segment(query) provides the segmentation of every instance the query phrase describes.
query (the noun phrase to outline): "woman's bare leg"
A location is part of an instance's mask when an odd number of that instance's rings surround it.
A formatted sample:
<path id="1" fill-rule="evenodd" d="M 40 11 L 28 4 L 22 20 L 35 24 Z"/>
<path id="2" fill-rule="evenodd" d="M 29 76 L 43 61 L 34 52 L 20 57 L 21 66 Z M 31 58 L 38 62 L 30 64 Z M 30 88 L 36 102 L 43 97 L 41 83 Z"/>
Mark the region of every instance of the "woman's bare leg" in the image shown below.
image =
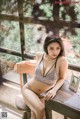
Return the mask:
<path id="1" fill-rule="evenodd" d="M 31 119 L 36 119 L 36 116 L 34 112 L 32 110 L 31 112 Z M 43 97 L 39 97 L 42 103 L 45 105 L 45 99 Z M 46 116 L 44 112 L 44 116 L 43 119 L 46 119 Z"/>
<path id="2" fill-rule="evenodd" d="M 40 98 L 41 102 L 45 105 L 45 99 L 44 98 Z M 45 112 L 43 118 L 43 119 L 47 119 L 46 118 Z"/>
<path id="3" fill-rule="evenodd" d="M 22 90 L 22 94 L 26 104 L 28 105 L 31 110 L 35 113 L 36 119 L 43 119 L 45 111 L 45 107 L 43 103 L 41 102 L 39 98 L 34 92 L 29 89 L 28 88 L 27 84 L 23 86 Z"/>
<path id="4" fill-rule="evenodd" d="M 36 119 L 36 116 L 34 112 L 32 110 L 31 113 L 31 118 L 29 119 Z"/>

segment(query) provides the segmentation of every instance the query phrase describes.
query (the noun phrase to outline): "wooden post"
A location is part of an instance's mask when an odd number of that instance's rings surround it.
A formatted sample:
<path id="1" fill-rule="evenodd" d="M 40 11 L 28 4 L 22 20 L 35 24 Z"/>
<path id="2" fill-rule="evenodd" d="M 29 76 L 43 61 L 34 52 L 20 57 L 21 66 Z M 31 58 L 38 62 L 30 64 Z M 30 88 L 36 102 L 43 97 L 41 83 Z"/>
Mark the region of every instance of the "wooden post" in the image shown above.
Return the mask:
<path id="1" fill-rule="evenodd" d="M 22 60 L 24 60 L 25 48 L 25 41 L 24 28 L 23 15 L 23 4 L 24 0 L 18 0 L 18 11 L 19 17 L 19 21 L 20 35 L 21 46 Z"/>
<path id="2" fill-rule="evenodd" d="M 52 119 L 52 112 L 47 104 L 47 101 L 45 101 L 45 109 L 46 119 Z"/>
<path id="3" fill-rule="evenodd" d="M 53 9 L 53 14 L 54 24 L 53 28 L 54 26 L 54 35 L 57 36 L 59 35 L 59 4 L 55 4 L 55 1 L 59 2 L 61 0 L 54 0 Z"/>
<path id="4" fill-rule="evenodd" d="M 0 83 L 1 85 L 3 80 L 2 79 L 2 73 L 1 66 L 1 62 L 0 65 Z"/>
<path id="5" fill-rule="evenodd" d="M 0 65 L 0 78 L 2 78 L 2 74 L 1 67 L 1 63 Z"/>

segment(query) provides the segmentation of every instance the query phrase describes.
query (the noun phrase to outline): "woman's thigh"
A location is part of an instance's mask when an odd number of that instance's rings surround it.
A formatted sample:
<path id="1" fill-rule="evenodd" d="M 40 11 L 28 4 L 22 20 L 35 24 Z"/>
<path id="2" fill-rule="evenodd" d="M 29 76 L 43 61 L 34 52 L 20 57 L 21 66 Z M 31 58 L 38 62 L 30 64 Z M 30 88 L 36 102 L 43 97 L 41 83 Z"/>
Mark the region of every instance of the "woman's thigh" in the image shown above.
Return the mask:
<path id="1" fill-rule="evenodd" d="M 27 83 L 26 86 L 23 88 L 22 93 L 22 94 L 26 103 L 30 108 L 32 111 L 39 110 L 40 108 L 40 110 L 45 108 L 44 104 L 43 103 L 40 99 L 38 95 L 33 92 L 32 90 L 28 89 Z"/>

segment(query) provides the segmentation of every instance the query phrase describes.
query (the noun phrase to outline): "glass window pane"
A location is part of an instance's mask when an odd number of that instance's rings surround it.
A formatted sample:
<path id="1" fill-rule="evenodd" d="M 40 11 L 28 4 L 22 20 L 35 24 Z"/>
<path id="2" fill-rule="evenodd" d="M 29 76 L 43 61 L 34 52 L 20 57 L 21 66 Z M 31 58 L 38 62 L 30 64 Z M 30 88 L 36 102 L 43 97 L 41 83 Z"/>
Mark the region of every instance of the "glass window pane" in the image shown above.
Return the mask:
<path id="1" fill-rule="evenodd" d="M 6 48 L 13 49 L 13 50 L 17 49 L 15 50 L 20 51 L 20 38 L 19 27 L 19 23 L 18 22 L 8 21 L 5 21 L 1 22 L 0 36 L 1 38 L 0 39 L 0 43 L 1 47 Z"/>
<path id="2" fill-rule="evenodd" d="M 12 50 L 18 51 L 21 52 L 20 39 L 19 27 L 19 23 L 18 22 L 8 21 L 5 20 L 1 22 L 0 27 L 0 47 L 5 48 Z M 4 57 L 5 59 L 5 57 L 9 59 L 11 59 L 9 58 L 13 56 L 11 55 L 7 55 L 4 53 L 3 55 L 1 52 L 1 57 L 5 56 Z M 15 59 L 17 58 L 12 58 L 14 59 Z M 8 56 L 10 57 L 7 57 Z"/>
<path id="3" fill-rule="evenodd" d="M 80 29 L 78 28 L 74 28 L 74 29 L 76 33 L 76 35 L 72 35 L 72 34 L 68 32 L 66 36 L 62 37 L 63 41 L 64 41 L 64 45 L 66 50 L 66 55 L 70 64 L 74 64 L 78 66 L 80 66 L 80 62 L 79 64 L 80 60 Z M 64 30 L 63 29 L 63 31 L 64 31 Z M 61 33 L 62 35 L 62 32 Z"/>
<path id="4" fill-rule="evenodd" d="M 75 10 L 78 14 L 77 17 L 77 21 L 80 21 L 80 2 L 79 0 L 79 4 L 75 4 Z"/>
<path id="5" fill-rule="evenodd" d="M 53 19 L 52 14 L 53 16 L 53 4 L 51 4 L 49 0 L 46 1 L 46 0 L 43 2 L 41 3 L 43 4 L 35 4 L 33 0 L 33 2 L 30 0 L 29 1 L 25 0 L 24 3 L 24 16 L 27 17 L 33 17 L 31 16 L 36 17 L 38 17 L 42 19 L 49 19 L 47 20 Z"/>
<path id="6" fill-rule="evenodd" d="M 44 40 L 46 36 L 46 30 L 44 26 L 37 24 L 38 25 L 34 24 L 26 24 L 25 27 L 25 35 L 26 47 L 26 51 L 27 53 L 31 53 L 35 54 L 35 52 L 40 51 L 44 50 L 43 49 L 42 45 Z"/>
<path id="7" fill-rule="evenodd" d="M 59 12 L 60 14 L 59 13 L 60 19 L 62 19 L 66 21 L 80 21 L 80 2 L 78 0 L 77 2 L 75 1 L 71 3 L 68 5 L 69 4 L 65 4 L 61 5 Z"/>
<path id="8" fill-rule="evenodd" d="M 14 15 L 18 16 L 18 7 L 17 0 L 1 0 L 0 3 L 0 13 L 3 14 L 10 15 Z"/>

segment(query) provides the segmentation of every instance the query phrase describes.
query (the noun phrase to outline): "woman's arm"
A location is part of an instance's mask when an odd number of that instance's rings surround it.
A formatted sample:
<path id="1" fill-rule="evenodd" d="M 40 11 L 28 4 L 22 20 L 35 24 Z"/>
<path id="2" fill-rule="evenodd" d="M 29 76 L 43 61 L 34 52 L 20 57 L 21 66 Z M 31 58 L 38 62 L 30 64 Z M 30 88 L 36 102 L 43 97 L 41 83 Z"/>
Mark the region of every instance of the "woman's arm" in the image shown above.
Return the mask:
<path id="1" fill-rule="evenodd" d="M 49 90 L 45 98 L 47 100 L 54 98 L 54 97 L 56 94 L 56 93 L 61 86 L 63 85 L 65 78 L 66 72 L 68 68 L 68 64 L 66 59 L 64 58 L 65 59 L 61 58 L 60 60 L 59 73 L 59 78 L 56 84 L 52 90 L 51 88 L 50 92 Z"/>
<path id="2" fill-rule="evenodd" d="M 59 79 L 56 84 L 54 88 L 55 91 L 56 89 L 56 91 L 63 85 L 65 78 L 66 73 L 68 68 L 68 64 L 66 59 L 62 59 L 60 62 L 59 71 Z"/>

